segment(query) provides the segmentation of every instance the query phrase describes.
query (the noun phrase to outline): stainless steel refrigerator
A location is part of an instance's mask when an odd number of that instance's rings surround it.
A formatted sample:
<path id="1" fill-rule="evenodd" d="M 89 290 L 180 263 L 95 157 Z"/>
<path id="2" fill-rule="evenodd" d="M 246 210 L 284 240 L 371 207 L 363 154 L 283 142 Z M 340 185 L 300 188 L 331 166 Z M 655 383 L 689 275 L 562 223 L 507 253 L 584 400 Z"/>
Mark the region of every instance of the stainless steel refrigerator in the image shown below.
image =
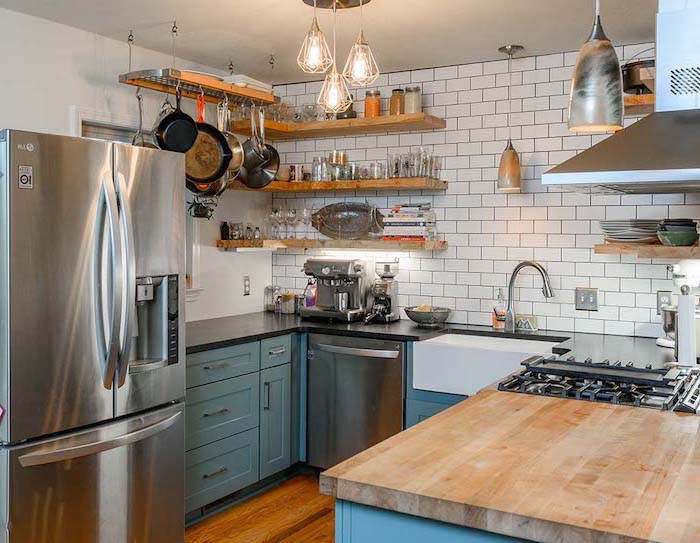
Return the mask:
<path id="1" fill-rule="evenodd" d="M 0 132 L 0 407 L 4 412 L 0 425 L 0 543 L 171 543 L 184 541 L 184 267 L 184 155 L 100 141 L 7 130 Z"/>

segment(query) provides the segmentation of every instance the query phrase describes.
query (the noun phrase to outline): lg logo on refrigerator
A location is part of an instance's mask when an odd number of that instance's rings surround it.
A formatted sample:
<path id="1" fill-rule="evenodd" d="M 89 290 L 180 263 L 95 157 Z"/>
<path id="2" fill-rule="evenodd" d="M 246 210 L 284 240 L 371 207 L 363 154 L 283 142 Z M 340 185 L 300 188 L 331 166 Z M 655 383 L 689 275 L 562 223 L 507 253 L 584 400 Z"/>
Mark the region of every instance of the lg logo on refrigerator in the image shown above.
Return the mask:
<path id="1" fill-rule="evenodd" d="M 33 189 L 33 166 L 25 166 L 19 165 L 19 180 L 18 185 L 20 189 Z"/>

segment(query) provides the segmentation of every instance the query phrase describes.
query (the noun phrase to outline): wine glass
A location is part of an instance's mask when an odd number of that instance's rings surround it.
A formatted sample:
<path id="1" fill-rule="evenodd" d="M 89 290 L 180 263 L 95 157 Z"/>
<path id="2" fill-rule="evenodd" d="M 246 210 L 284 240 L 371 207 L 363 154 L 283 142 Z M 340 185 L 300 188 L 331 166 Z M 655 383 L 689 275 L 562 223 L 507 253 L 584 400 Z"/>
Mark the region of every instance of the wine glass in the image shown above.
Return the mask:
<path id="1" fill-rule="evenodd" d="M 279 228 L 282 223 L 282 217 L 280 212 L 277 208 L 273 208 L 270 213 L 269 219 L 271 226 L 271 239 L 280 239 L 280 235 Z"/>
<path id="2" fill-rule="evenodd" d="M 295 224 L 299 221 L 298 220 L 296 209 L 290 208 L 285 211 L 284 217 L 284 222 L 285 222 L 289 232 L 286 239 L 295 239 L 294 228 Z"/>
<path id="3" fill-rule="evenodd" d="M 301 212 L 301 221 L 304 226 L 304 233 L 305 237 L 308 237 L 308 228 L 312 221 L 312 212 L 308 207 L 304 207 Z"/>

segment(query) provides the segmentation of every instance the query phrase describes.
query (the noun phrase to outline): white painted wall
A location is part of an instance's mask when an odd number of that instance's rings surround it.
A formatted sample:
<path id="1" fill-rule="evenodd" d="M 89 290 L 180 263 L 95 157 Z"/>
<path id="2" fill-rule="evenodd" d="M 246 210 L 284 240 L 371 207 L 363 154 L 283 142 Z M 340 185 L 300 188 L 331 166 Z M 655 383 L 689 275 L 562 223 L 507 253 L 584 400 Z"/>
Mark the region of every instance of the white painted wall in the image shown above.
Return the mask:
<path id="1" fill-rule="evenodd" d="M 75 134 L 75 109 L 85 115 L 132 126 L 136 122 L 135 89 L 118 83 L 118 75 L 128 70 L 128 49 L 125 35 L 122 41 L 113 40 L 70 27 L 0 8 L 0 47 L 3 51 L 3 82 L 0 88 L 0 127 L 60 134 Z M 204 289 L 197 300 L 188 304 L 187 320 L 196 320 L 262 310 L 262 290 L 271 277 L 271 258 L 269 254 L 228 254 L 212 249 L 218 225 L 211 221 L 201 229 L 202 240 L 201 263 L 202 276 L 200 286 Z M 243 220 L 252 210 L 266 207 L 270 196 L 238 193 L 224 197 L 216 217 Z M 133 70 L 170 66 L 171 57 L 135 46 L 133 54 Z M 151 127 L 162 101 L 162 95 L 144 90 L 145 124 Z M 253 291 L 250 297 L 243 298 L 241 276 L 245 273 L 253 277 Z M 179 60 L 176 67 L 213 71 L 206 67 Z M 184 108 L 192 114 L 195 110 L 193 100 L 184 100 Z M 258 221 L 264 214 L 258 213 Z"/>

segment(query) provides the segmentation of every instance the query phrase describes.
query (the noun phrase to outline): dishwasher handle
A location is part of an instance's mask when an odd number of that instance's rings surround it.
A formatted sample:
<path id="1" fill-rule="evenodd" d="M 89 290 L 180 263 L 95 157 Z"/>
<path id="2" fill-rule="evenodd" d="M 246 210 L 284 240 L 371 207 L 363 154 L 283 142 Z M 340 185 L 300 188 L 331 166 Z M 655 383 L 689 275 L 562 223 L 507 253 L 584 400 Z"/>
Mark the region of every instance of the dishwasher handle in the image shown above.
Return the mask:
<path id="1" fill-rule="evenodd" d="M 360 348 L 356 348 L 340 346 L 324 344 L 316 344 L 311 348 L 320 351 L 331 353 L 370 358 L 389 359 L 394 359 L 400 356 L 400 350 L 381 350 Z"/>

